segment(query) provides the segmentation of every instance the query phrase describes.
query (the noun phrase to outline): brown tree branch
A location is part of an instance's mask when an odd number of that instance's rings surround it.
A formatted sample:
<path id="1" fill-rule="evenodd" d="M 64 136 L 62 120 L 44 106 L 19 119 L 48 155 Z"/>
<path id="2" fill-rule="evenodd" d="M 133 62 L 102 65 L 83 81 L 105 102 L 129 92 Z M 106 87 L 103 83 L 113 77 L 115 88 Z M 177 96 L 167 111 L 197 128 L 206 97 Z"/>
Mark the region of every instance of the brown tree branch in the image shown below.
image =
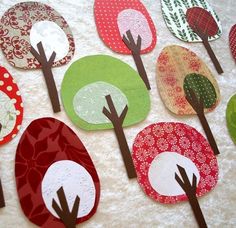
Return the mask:
<path id="1" fill-rule="evenodd" d="M 79 206 L 80 202 L 80 198 L 77 196 L 74 202 L 74 204 L 72 209 L 70 212 L 69 208 L 65 194 L 63 187 L 61 187 L 57 192 L 58 197 L 60 204 L 59 206 L 56 201 L 53 199 L 52 203 L 52 207 L 63 222 L 66 227 L 67 228 L 74 228 L 76 227 L 76 223 Z"/>
<path id="2" fill-rule="evenodd" d="M 186 194 L 188 198 L 192 209 L 194 213 L 196 219 L 200 228 L 207 228 L 207 225 L 204 217 L 197 199 L 196 193 L 197 183 L 197 179 L 195 175 L 196 174 L 193 174 L 192 185 L 189 180 L 186 172 L 184 168 L 178 165 L 177 166 L 181 176 L 180 178 L 176 172 L 175 174 L 175 178 L 178 183 L 179 184 Z"/>
<path id="3" fill-rule="evenodd" d="M 123 41 L 128 48 L 131 52 L 137 68 L 140 76 L 145 84 L 147 89 L 149 90 L 151 89 L 150 85 L 145 68 L 144 67 L 143 62 L 140 55 L 141 53 L 141 47 L 142 39 L 140 35 L 138 35 L 137 42 L 136 44 L 134 40 L 134 39 L 130 30 L 129 29 L 126 33 L 126 37 L 124 34 L 123 37 Z"/>
<path id="4" fill-rule="evenodd" d="M 109 94 L 107 97 L 106 95 L 106 99 L 109 109 L 109 110 L 105 107 L 103 108 L 103 112 L 106 117 L 112 122 L 119 145 L 123 160 L 126 168 L 127 174 L 129 178 L 133 178 L 137 177 L 133 162 L 129 148 L 127 142 L 122 125 L 123 123 L 128 110 L 128 106 L 126 105 L 121 114 L 119 116 L 118 114 L 115 107 L 111 97 Z"/>
<path id="5" fill-rule="evenodd" d="M 49 95 L 53 109 L 53 110 L 55 113 L 60 112 L 60 104 L 57 90 L 53 76 L 52 71 L 52 69 L 51 69 L 57 53 L 53 52 L 48 61 L 47 59 L 44 48 L 42 42 L 39 42 L 37 45 L 38 51 L 35 50 L 33 46 L 31 46 L 31 51 L 32 55 L 36 58 L 41 65 L 43 73 L 46 83 Z"/>

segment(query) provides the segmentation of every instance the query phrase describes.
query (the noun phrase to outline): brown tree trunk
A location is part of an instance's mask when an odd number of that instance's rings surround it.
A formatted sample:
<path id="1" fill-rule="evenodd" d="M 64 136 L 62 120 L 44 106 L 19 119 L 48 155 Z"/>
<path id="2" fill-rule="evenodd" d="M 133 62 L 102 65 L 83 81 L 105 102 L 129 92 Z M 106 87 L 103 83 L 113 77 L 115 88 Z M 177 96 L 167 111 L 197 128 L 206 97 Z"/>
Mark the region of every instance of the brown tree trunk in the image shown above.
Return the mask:
<path id="1" fill-rule="evenodd" d="M 118 116 L 118 115 L 111 97 L 109 94 L 106 98 L 110 111 L 108 110 L 104 107 L 103 110 L 104 115 L 111 121 L 114 127 L 115 132 L 119 145 L 122 156 L 126 169 L 128 177 L 129 178 L 135 178 L 137 177 L 132 158 L 127 142 L 122 125 L 128 110 L 128 106 L 125 107 L 120 116 Z"/>
<path id="2" fill-rule="evenodd" d="M 38 52 L 32 47 L 31 48 L 31 52 L 36 59 L 38 60 L 41 65 L 43 73 L 47 87 L 49 95 L 54 113 L 60 112 L 60 104 L 57 89 L 55 83 L 55 82 L 52 71 L 52 66 L 56 56 L 56 54 L 54 51 L 48 61 L 43 47 L 42 42 L 40 42 L 37 44 Z"/>

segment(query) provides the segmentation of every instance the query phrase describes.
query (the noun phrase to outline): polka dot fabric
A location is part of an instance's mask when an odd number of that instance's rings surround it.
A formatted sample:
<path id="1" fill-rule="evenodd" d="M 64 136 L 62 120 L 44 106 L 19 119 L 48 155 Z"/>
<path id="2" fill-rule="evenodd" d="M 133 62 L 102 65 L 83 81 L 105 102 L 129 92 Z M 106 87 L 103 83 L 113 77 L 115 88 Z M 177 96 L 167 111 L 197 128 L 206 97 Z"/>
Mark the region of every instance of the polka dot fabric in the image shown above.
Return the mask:
<path id="1" fill-rule="evenodd" d="M 10 111 L 7 111 L 7 113 L 3 113 L 7 116 L 11 116 L 9 118 L 10 121 L 10 118 L 15 118 L 15 124 L 8 135 L 2 135 L 0 131 L 0 145 L 4 144 L 8 142 L 13 138 L 15 137 L 19 130 L 20 129 L 23 117 L 23 105 L 21 96 L 17 85 L 15 81 L 10 74 L 5 68 L 0 66 L 0 92 L 8 97 L 9 97 L 9 102 L 13 104 L 14 104 L 14 112 Z M 0 99 L 0 105 L 1 109 L 3 104 L 1 104 L 2 100 L 3 99 Z M 3 126 L 1 127 L 5 127 L 7 126 Z M 6 104 L 3 105 L 6 106 Z"/>
<path id="2" fill-rule="evenodd" d="M 131 54 L 131 52 L 126 46 L 123 41 L 119 31 L 118 22 L 118 14 L 124 10 L 131 9 L 141 12 L 145 17 L 147 21 L 151 31 L 152 35 L 152 40 L 151 45 L 141 51 L 141 54 L 147 53 L 153 50 L 156 44 L 156 32 L 155 27 L 151 18 L 143 4 L 137 0 L 95 0 L 94 8 L 94 12 L 95 20 L 98 32 L 101 38 L 106 45 L 114 51 L 118 53 L 125 54 Z"/>
<path id="3" fill-rule="evenodd" d="M 166 122 L 161 122 L 159 123 L 150 125 L 140 132 L 136 137 L 133 146 L 133 151 L 132 155 L 137 174 L 138 182 L 145 193 L 154 200 L 166 204 L 174 204 L 181 201 L 186 201 L 187 197 L 185 194 L 176 196 L 166 196 L 160 194 L 153 189 L 148 178 L 149 168 L 152 162 L 158 154 L 168 151 L 169 152 L 176 152 L 190 159 L 195 163 L 200 175 L 200 180 L 197 189 L 197 196 L 201 196 L 212 190 L 216 186 L 218 178 L 218 166 L 216 158 L 208 142 L 198 131 L 191 127 L 182 123 Z"/>
<path id="4" fill-rule="evenodd" d="M 203 99 L 204 107 L 206 108 L 210 108 L 214 106 L 216 102 L 217 97 L 214 86 L 212 84 L 205 76 L 193 73 L 188 75 L 187 75 L 184 80 L 184 88 L 185 94 L 191 95 L 189 91 L 190 91 L 191 88 L 196 94 L 199 99 L 201 98 Z"/>

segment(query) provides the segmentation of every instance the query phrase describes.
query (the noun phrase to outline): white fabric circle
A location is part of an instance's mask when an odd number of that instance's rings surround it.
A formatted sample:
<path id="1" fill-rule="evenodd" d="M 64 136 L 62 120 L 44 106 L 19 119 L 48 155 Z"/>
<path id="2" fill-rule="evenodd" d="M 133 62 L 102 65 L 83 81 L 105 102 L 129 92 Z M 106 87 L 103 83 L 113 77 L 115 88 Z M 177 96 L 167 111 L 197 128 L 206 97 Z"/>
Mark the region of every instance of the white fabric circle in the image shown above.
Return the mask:
<path id="1" fill-rule="evenodd" d="M 181 187 L 175 179 L 175 174 L 176 172 L 181 179 L 182 179 L 177 167 L 177 164 L 185 168 L 187 174 L 190 181 L 191 184 L 192 182 L 192 178 L 194 173 L 195 174 L 197 178 L 197 185 L 200 179 L 200 175 L 198 170 L 196 166 L 190 159 L 175 152 L 164 152 L 157 155 L 150 165 L 148 175 L 149 181 L 153 189 L 161 195 L 166 196 L 176 196 L 180 195 L 185 194 L 185 193 Z"/>
<path id="2" fill-rule="evenodd" d="M 81 88 L 75 95 L 73 100 L 73 104 L 74 110 L 79 117 L 85 121 L 92 124 L 98 124 L 109 123 L 110 121 L 103 113 L 103 108 L 104 106 L 109 110 L 105 96 L 111 95 L 113 102 L 118 114 L 121 114 L 124 108 L 128 103 L 128 101 L 124 93 L 118 88 L 106 82 L 99 81 L 94 83 L 89 84 Z"/>
<path id="3" fill-rule="evenodd" d="M 30 41 L 32 46 L 38 51 L 37 44 L 40 42 L 42 42 L 46 55 L 47 59 L 49 59 L 53 52 L 54 50 L 56 53 L 55 61 L 61 60 L 62 59 L 68 54 L 69 50 L 69 43 L 66 35 L 62 29 L 55 23 L 50 21 L 41 21 L 36 23 L 32 26 L 30 33 Z"/>
<path id="4" fill-rule="evenodd" d="M 60 207 L 59 199 L 58 201 L 57 191 L 63 186 L 63 187 L 67 200 L 71 212 L 72 207 L 73 207 L 76 196 L 78 195 L 80 199 L 79 209 L 77 217 L 78 218 L 88 215 L 94 206 L 96 194 L 95 187 L 94 183 L 91 176 L 85 168 L 77 163 L 69 160 L 63 160 L 54 163 L 49 167 L 42 181 L 42 187 L 41 185 L 43 199 L 47 208 L 55 217 L 59 218 L 57 214 L 52 207 L 52 201 L 54 198 Z"/>

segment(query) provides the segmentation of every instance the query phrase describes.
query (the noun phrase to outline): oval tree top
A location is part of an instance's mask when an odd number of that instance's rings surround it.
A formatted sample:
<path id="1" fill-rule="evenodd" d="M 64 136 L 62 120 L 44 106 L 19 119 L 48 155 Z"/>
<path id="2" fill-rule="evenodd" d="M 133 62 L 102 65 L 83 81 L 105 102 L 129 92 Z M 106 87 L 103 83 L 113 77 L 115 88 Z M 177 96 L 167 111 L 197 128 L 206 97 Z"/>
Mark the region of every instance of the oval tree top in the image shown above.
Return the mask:
<path id="1" fill-rule="evenodd" d="M 62 57 L 61 59 L 56 58 L 53 66 L 60 66 L 69 62 L 74 55 L 75 47 L 73 36 L 69 26 L 63 17 L 59 13 L 49 6 L 45 4 L 37 2 L 22 2 L 15 5 L 6 11 L 2 17 L 0 26 L 3 33 L 1 36 L 1 47 L 6 58 L 13 66 L 25 69 L 29 69 L 42 68 L 39 63 L 30 52 L 31 46 L 35 46 L 38 42 L 42 41 L 46 54 L 52 50 L 56 52 L 57 56 Z M 64 49 L 68 51 L 64 53 L 61 53 Z M 67 48 L 64 48 L 65 44 Z M 63 48 L 60 46 L 63 45 Z"/>
<path id="2" fill-rule="evenodd" d="M 209 104 L 205 104 L 205 112 L 209 112 L 217 106 L 220 100 L 220 91 L 217 82 L 209 69 L 205 63 L 193 52 L 188 49 L 181 46 L 176 45 L 172 45 L 164 48 L 158 58 L 157 63 L 157 81 L 158 89 L 164 104 L 170 111 L 176 114 L 183 115 L 195 114 L 195 112 L 185 97 L 185 90 L 189 89 L 190 87 L 194 89 L 198 88 L 199 84 L 202 87 L 197 91 L 198 95 L 202 95 L 205 96 L 205 100 L 208 100 L 208 94 L 212 99 Z M 211 93 L 210 96 L 206 91 L 210 89 Z"/>
<path id="3" fill-rule="evenodd" d="M 127 104 L 128 110 L 123 126 L 129 126 L 139 122 L 145 119 L 150 109 L 150 100 L 148 92 L 146 89 L 145 85 L 135 70 L 133 70 L 130 66 L 118 59 L 104 55 L 96 55 L 94 56 L 88 56 L 75 61 L 69 68 L 65 74 L 62 84 L 61 93 L 63 104 L 66 112 L 75 125 L 83 129 L 88 130 L 113 129 L 113 126 L 103 113 L 103 106 L 107 107 L 106 96 L 110 94 L 119 115 Z"/>
<path id="4" fill-rule="evenodd" d="M 200 38 L 196 35 L 188 24 L 186 14 L 187 10 L 193 7 L 199 7 L 204 9 L 208 11 L 212 16 L 216 22 L 218 26 L 219 29 L 217 34 L 209 38 L 209 40 L 213 40 L 217 39 L 221 36 L 222 32 L 221 24 L 219 18 L 216 13 L 209 4 L 206 0 L 161 0 L 162 9 L 162 13 L 167 26 L 171 33 L 178 38 L 183 41 L 188 42 L 202 42 L 201 38 Z"/>

